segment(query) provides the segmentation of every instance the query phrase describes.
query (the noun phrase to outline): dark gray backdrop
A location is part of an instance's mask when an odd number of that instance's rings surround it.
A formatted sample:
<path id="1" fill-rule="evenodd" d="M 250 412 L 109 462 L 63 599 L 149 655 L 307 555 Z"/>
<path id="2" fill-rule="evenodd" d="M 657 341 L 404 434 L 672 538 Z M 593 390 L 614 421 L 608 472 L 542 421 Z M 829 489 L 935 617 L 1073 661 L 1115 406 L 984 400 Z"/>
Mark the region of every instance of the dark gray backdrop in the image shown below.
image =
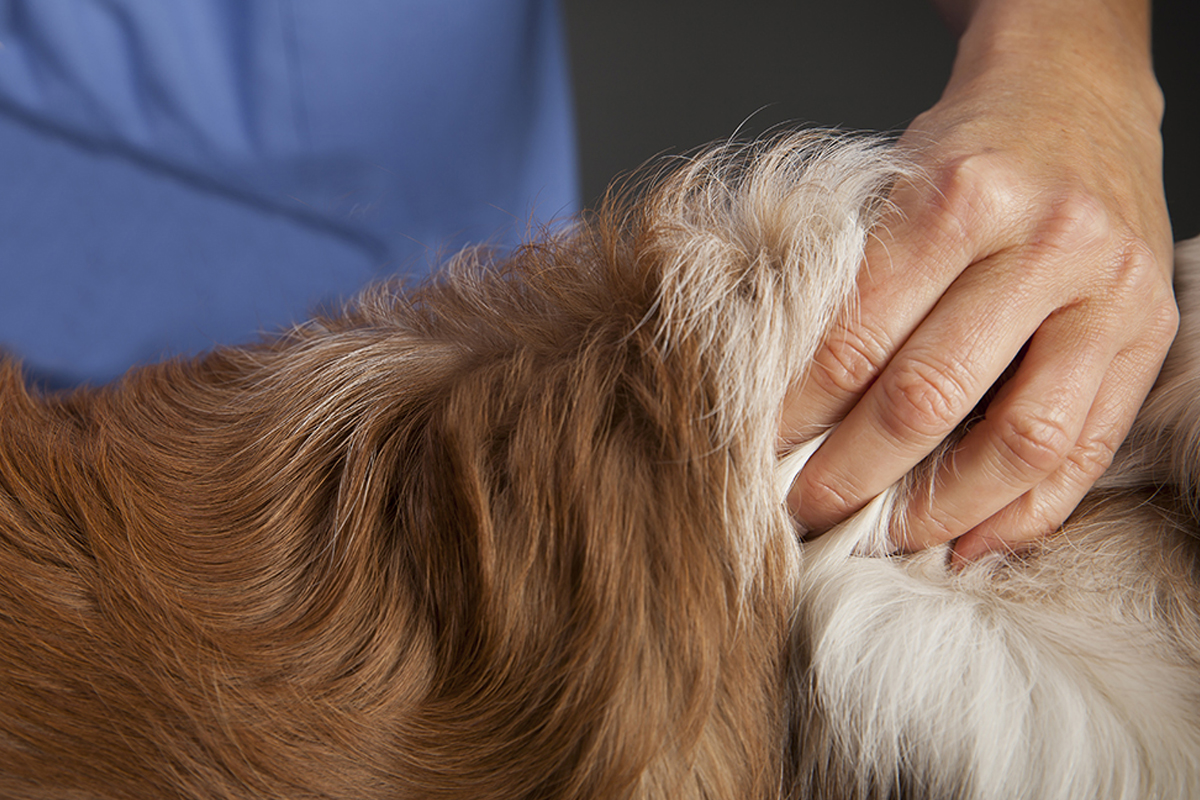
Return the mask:
<path id="1" fill-rule="evenodd" d="M 953 58 L 954 41 L 926 0 L 842 0 L 835 2 L 793 0 L 564 0 L 574 77 L 585 203 L 592 203 L 611 179 L 660 153 L 683 152 L 730 135 L 740 127 L 749 136 L 781 123 L 803 123 L 871 130 L 900 129 L 939 98 Z M 1188 38 L 1200 40 L 1190 0 L 1162 0 L 1155 4 L 1155 57 L 1169 107 L 1165 123 L 1167 191 L 1177 238 L 1200 234 L 1200 124 L 1196 121 L 1200 99 L 1199 60 Z"/>

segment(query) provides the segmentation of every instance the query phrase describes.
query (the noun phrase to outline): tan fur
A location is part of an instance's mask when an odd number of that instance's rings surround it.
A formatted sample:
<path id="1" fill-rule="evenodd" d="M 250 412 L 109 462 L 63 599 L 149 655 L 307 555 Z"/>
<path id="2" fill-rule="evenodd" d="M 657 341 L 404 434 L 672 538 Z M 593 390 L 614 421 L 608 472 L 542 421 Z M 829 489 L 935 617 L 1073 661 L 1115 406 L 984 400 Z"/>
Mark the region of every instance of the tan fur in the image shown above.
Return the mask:
<path id="1" fill-rule="evenodd" d="M 135 370 L 116 385 L 45 398 L 25 389 L 17 365 L 0 365 L 0 798 L 769 798 L 807 786 L 830 796 L 853 792 L 853 770 L 806 689 L 807 645 L 793 627 L 802 590 L 802 551 L 775 484 L 777 415 L 783 396 L 850 295 L 863 243 L 888 184 L 904 168 L 877 145 L 800 134 L 746 149 L 726 148 L 686 161 L 635 205 L 616 195 L 600 214 L 494 264 L 486 250 L 465 252 L 425 286 L 377 286 L 340 316 L 319 320 L 263 344 Z M 1149 523 L 1143 553 L 1124 553 L 1189 626 L 1195 622 L 1194 576 L 1162 561 Z M 1091 504 L 1081 525 L 1117 526 L 1127 519 L 1187 513 L 1147 508 L 1142 486 Z"/>

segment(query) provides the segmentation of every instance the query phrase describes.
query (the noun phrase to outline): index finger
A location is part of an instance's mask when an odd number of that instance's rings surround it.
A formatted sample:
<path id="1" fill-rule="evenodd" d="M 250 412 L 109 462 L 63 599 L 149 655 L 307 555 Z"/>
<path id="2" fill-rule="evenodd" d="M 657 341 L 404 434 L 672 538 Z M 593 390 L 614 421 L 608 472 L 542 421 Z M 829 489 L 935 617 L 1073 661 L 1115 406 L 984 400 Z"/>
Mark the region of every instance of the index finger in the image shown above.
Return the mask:
<path id="1" fill-rule="evenodd" d="M 995 222 L 1011 209 L 1001 208 L 1004 191 L 981 192 L 970 168 L 962 167 L 941 187 L 917 179 L 899 183 L 891 195 L 892 211 L 882 219 L 866 244 L 863 264 L 857 276 L 857 301 L 843 311 L 799 381 L 787 395 L 781 412 L 780 437 L 788 445 L 805 441 L 845 417 L 936 304 L 943 292 L 973 261 L 997 247 Z M 993 188 L 1001 184 L 993 179 Z"/>

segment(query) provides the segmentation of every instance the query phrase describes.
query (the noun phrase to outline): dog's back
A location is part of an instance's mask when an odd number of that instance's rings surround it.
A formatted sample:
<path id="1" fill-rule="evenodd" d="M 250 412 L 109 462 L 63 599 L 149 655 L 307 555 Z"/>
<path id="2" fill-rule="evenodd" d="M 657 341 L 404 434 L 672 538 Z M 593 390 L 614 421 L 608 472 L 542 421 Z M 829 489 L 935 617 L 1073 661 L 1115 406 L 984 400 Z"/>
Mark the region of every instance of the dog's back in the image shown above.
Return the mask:
<path id="1" fill-rule="evenodd" d="M 315 322 L 266 345 L 143 369 L 114 387 L 56 398 L 29 397 L 14 366 L 2 368 L 0 425 L 0 797 L 624 797 L 923 796 L 974 797 L 1187 796 L 1200 785 L 1200 635 L 1197 628 L 1193 380 L 1200 362 L 1180 347 L 1109 485 L 1095 491 L 1064 531 L 1033 555 L 952 572 L 939 551 L 906 558 L 868 552 L 886 528 L 886 501 L 812 543 L 801 543 L 782 503 L 776 433 L 780 401 L 851 294 L 866 235 L 900 166 L 883 147 L 864 141 L 806 134 L 690 159 L 635 206 L 616 201 L 595 218 L 494 265 L 483 252 L 466 253 L 425 287 L 375 289 L 342 317 Z"/>

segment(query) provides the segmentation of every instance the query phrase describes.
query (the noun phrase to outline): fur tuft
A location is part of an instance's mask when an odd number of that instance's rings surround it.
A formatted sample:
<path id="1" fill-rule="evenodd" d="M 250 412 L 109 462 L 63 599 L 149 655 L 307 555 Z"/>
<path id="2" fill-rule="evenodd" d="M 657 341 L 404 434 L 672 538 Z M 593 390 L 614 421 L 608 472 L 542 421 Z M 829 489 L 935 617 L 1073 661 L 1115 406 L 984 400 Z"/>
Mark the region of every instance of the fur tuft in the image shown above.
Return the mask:
<path id="1" fill-rule="evenodd" d="M 1181 342 L 1118 465 L 1061 532 L 1033 553 L 950 571 L 944 549 L 906 557 L 890 552 L 886 524 L 910 489 L 896 486 L 835 531 L 803 542 L 780 499 L 813 442 L 779 457 L 779 409 L 835 318 L 851 304 L 864 247 L 893 183 L 911 171 L 883 141 L 816 132 L 721 147 L 682 160 L 646 188 L 613 193 L 598 212 L 505 258 L 468 249 L 422 286 L 375 286 L 344 311 L 257 345 L 144 368 L 111 386 L 46 397 L 27 390 L 16 364 L 0 363 L 0 793 L 4 798 L 870 798 L 1184 798 L 1200 794 L 1200 619 L 1197 524 L 1200 352 Z"/>

